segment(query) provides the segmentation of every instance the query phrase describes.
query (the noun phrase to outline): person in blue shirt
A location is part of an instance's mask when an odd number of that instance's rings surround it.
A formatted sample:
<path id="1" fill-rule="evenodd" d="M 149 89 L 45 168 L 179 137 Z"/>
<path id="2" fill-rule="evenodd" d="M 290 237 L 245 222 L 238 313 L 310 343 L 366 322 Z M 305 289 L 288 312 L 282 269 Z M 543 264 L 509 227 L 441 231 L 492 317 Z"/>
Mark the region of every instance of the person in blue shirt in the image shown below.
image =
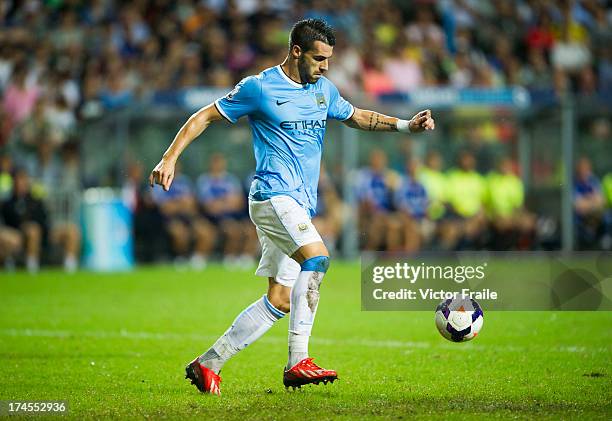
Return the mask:
<path id="1" fill-rule="evenodd" d="M 429 220 L 428 215 L 430 201 L 425 187 L 417 178 L 418 171 L 420 164 L 418 160 L 411 158 L 406 162 L 406 174 L 402 179 L 399 186 L 394 195 L 394 208 L 397 209 L 393 219 L 397 221 L 399 226 L 391 230 L 388 235 L 389 241 L 389 246 L 391 250 L 401 250 L 407 252 L 419 252 L 424 242 L 430 241 L 436 225 Z"/>
<path id="2" fill-rule="evenodd" d="M 162 216 L 165 229 L 170 240 L 172 252 L 177 263 L 189 258 L 191 266 L 195 269 L 201 270 L 206 266 L 208 258 L 215 244 L 216 238 L 216 232 L 209 221 L 198 214 L 196 200 L 192 183 L 188 176 L 181 173 L 177 165 L 172 190 L 165 192 L 162 187 L 156 186 L 152 191 L 152 199 L 157 206 Z"/>
<path id="3" fill-rule="evenodd" d="M 591 162 L 587 157 L 582 157 L 576 162 L 574 188 L 574 212 L 575 216 L 578 245 L 580 249 L 592 249 L 597 248 L 597 244 L 604 231 L 604 220 L 605 202 L 600 181 L 593 172 Z"/>
<path id="4" fill-rule="evenodd" d="M 220 394 L 218 373 L 227 360 L 263 335 L 273 324 L 291 310 L 289 324 L 289 356 L 283 379 L 284 386 L 300 387 L 305 384 L 334 381 L 338 373 L 318 367 L 308 355 L 308 344 L 319 300 L 319 289 L 329 265 L 329 253 L 311 220 L 315 213 L 322 148 L 327 121 L 331 119 L 340 120 L 350 127 L 368 131 L 407 132 L 420 132 L 434 129 L 435 123 L 429 110 L 421 111 L 408 121 L 355 107 L 342 97 L 335 86 L 325 76 L 335 43 L 335 36 L 331 27 L 318 18 L 298 21 L 291 29 L 288 54 L 283 63 L 241 80 L 231 92 L 193 114 L 179 131 L 150 176 L 150 185 L 158 184 L 168 191 L 173 183 L 176 161 L 184 149 L 212 123 L 223 118 L 233 124 L 242 117 L 247 117 L 252 132 L 256 170 L 249 194 L 249 211 L 262 247 L 262 256 L 256 274 L 268 278 L 268 292 L 238 315 L 229 329 L 203 354 L 186 367 L 187 378 L 202 392 Z"/>
<path id="5" fill-rule="evenodd" d="M 364 249 L 372 251 L 383 250 L 388 247 L 388 233 L 395 228 L 391 215 L 393 210 L 393 193 L 399 185 L 401 177 L 397 172 L 388 168 L 387 163 L 387 155 L 381 149 L 373 149 L 369 157 L 369 166 L 359 170 L 355 178 L 356 196 L 359 207 L 359 221 L 360 231 L 365 233 Z"/>
<path id="6" fill-rule="evenodd" d="M 196 184 L 196 197 L 201 210 L 206 218 L 221 231 L 223 244 L 224 264 L 231 267 L 236 266 L 249 266 L 253 263 L 251 258 L 256 249 L 256 235 L 251 222 L 244 219 L 245 211 L 245 202 L 240 180 L 234 175 L 228 172 L 225 157 L 218 152 L 210 156 L 209 170 L 198 177 Z"/>

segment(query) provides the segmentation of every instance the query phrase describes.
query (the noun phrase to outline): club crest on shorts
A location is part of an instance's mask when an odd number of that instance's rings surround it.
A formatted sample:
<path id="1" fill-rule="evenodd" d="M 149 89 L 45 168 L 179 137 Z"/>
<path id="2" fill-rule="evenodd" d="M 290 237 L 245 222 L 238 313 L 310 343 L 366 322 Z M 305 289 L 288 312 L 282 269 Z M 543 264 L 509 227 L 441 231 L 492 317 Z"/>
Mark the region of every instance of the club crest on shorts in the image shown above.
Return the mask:
<path id="1" fill-rule="evenodd" d="M 304 232 L 308 230 L 309 228 L 307 224 L 305 223 L 299 223 L 298 225 L 298 229 L 300 232 Z"/>
<path id="2" fill-rule="evenodd" d="M 326 110 L 327 109 L 327 105 L 324 94 L 322 93 L 316 93 L 315 96 L 316 101 L 318 108 L 322 110 Z"/>

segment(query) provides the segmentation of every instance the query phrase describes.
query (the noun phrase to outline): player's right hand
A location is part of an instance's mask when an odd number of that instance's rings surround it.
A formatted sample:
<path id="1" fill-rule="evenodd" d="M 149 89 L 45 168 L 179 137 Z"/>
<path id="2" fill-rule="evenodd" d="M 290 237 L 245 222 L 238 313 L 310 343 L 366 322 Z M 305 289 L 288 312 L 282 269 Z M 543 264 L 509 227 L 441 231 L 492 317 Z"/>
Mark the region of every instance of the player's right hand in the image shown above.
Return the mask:
<path id="1" fill-rule="evenodd" d="M 151 173 L 149 179 L 150 186 L 152 187 L 156 184 L 161 185 L 165 191 L 169 190 L 173 180 L 175 172 L 175 162 L 173 161 L 162 158 L 162 159 L 156 166 Z"/>

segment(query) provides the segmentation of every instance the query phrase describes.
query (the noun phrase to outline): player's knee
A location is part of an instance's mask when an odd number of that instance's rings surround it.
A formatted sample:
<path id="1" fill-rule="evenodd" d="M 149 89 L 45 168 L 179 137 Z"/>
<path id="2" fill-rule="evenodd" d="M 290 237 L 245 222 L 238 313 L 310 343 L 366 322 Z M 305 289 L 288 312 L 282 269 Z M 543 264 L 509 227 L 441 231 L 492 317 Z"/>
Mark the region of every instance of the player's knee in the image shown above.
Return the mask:
<path id="1" fill-rule="evenodd" d="M 327 256 L 318 256 L 307 259 L 301 265 L 302 271 L 309 271 L 325 273 L 328 269 L 330 264 L 330 258 Z"/>

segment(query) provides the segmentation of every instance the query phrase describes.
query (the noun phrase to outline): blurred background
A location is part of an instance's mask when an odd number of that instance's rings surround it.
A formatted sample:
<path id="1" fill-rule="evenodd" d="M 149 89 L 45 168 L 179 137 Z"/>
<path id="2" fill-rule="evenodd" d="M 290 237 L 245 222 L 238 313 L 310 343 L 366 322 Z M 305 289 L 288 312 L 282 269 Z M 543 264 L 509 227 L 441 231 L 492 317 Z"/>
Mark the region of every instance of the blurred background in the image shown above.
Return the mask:
<path id="1" fill-rule="evenodd" d="M 422 108 L 432 108 L 437 130 L 417 137 L 356 131 L 332 121 L 328 123 L 319 192 L 319 213 L 314 221 L 333 255 L 353 259 L 362 250 L 416 253 L 461 250 L 612 250 L 612 4 L 602 0 L 530 0 L 508 1 L 462 0 L 421 1 L 365 0 L 266 0 L 9 1 L 0 2 L 0 261 L 6 271 L 56 266 L 72 271 L 80 267 L 96 270 L 129 269 L 133 264 L 171 262 L 179 268 L 201 269 L 214 260 L 232 268 L 253 267 L 260 249 L 246 210 L 246 194 L 255 168 L 247 119 L 233 126 L 223 122 L 213 125 L 184 152 L 171 192 L 148 188 L 147 176 L 189 115 L 229 91 L 241 78 L 280 63 L 286 55 L 289 30 L 297 19 L 321 17 L 337 29 L 337 43 L 327 76 L 355 106 L 407 118 Z"/>

